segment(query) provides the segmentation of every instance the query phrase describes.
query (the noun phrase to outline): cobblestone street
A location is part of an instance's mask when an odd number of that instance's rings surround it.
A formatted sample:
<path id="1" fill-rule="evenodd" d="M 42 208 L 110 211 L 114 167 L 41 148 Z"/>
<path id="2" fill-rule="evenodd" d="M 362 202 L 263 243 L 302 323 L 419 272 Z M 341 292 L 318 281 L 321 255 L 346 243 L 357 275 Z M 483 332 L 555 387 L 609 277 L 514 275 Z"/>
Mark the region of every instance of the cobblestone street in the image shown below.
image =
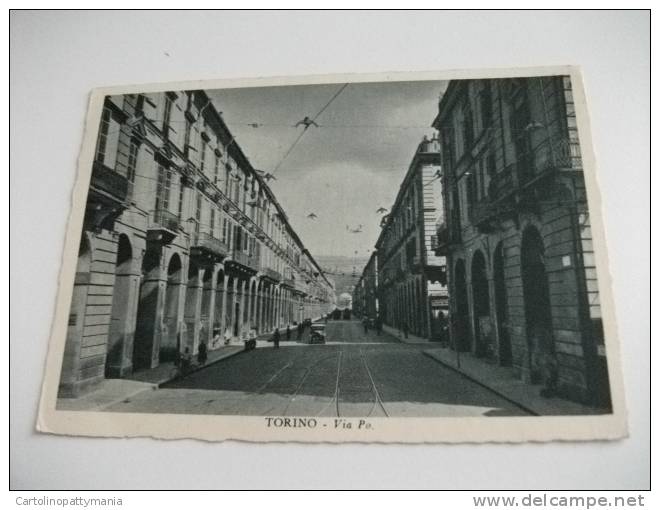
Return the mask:
<path id="1" fill-rule="evenodd" d="M 474 416 L 525 415 L 524 411 L 504 399 L 426 356 L 421 352 L 425 346 L 404 344 L 385 332 L 379 336 L 372 330 L 365 334 L 358 321 L 330 321 L 327 327 L 328 337 L 326 345 L 310 345 L 284 341 L 278 350 L 270 345 L 236 355 L 156 390 L 146 390 L 105 410 L 131 412 L 246 415 L 373 417 L 396 416 Z"/>

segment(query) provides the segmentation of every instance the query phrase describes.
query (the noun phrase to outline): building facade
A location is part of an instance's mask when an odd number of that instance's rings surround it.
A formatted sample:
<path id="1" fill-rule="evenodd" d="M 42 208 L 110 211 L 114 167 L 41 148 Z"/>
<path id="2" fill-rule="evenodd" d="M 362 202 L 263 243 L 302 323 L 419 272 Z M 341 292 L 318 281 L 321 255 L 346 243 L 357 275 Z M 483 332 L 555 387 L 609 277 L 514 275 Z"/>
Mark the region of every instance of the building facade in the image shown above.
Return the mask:
<path id="1" fill-rule="evenodd" d="M 383 217 L 381 223 L 381 233 L 376 243 L 376 255 L 365 268 L 362 279 L 366 291 L 371 289 L 373 281 L 374 295 L 368 293 L 363 297 L 366 301 L 364 306 L 372 312 L 376 311 L 385 325 L 400 329 L 407 328 L 410 333 L 434 340 L 441 340 L 443 332 L 442 324 L 446 317 L 448 306 L 445 257 L 436 255 L 432 248 L 436 222 L 442 213 L 440 146 L 436 138 L 429 140 L 425 138 L 419 145 L 388 215 Z"/>
<path id="2" fill-rule="evenodd" d="M 210 350 L 221 346 L 220 338 L 226 335 L 236 342 L 246 338 L 251 330 L 260 335 L 280 326 L 325 314 L 334 294 L 331 283 L 291 227 L 285 213 L 259 171 L 255 171 L 204 90 L 108 96 L 103 109 L 85 213 L 60 382 L 60 396 L 75 396 L 107 377 L 121 377 L 175 358 L 178 352 L 196 353 L 200 342 L 205 342 Z"/>
<path id="3" fill-rule="evenodd" d="M 549 391 L 582 402 L 606 406 L 609 393 L 597 281 L 580 149 L 570 79 L 566 77 L 540 77 L 523 79 L 472 80 L 452 81 L 439 104 L 439 112 L 434 124 L 441 138 L 445 219 L 438 227 L 436 253 L 448 257 L 450 289 L 452 346 L 492 363 L 510 367 L 523 380 L 544 385 Z"/>
<path id="4" fill-rule="evenodd" d="M 376 318 L 379 314 L 378 289 L 378 259 L 374 250 L 365 266 L 362 273 L 354 287 L 352 298 L 352 310 L 355 316 L 359 317 Z"/>

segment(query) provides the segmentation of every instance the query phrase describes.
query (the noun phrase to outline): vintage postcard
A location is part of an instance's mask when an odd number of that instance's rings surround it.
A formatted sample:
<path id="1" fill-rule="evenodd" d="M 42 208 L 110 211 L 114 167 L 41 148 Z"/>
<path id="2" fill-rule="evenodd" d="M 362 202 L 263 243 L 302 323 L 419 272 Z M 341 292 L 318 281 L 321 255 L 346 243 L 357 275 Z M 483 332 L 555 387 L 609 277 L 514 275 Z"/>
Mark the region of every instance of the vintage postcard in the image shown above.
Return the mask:
<path id="1" fill-rule="evenodd" d="M 106 88 L 92 92 L 74 194 L 37 428 L 43 432 L 71 435 L 321 442 L 505 442 L 616 439 L 627 435 L 619 350 L 594 158 L 582 80 L 576 67 L 229 80 Z"/>

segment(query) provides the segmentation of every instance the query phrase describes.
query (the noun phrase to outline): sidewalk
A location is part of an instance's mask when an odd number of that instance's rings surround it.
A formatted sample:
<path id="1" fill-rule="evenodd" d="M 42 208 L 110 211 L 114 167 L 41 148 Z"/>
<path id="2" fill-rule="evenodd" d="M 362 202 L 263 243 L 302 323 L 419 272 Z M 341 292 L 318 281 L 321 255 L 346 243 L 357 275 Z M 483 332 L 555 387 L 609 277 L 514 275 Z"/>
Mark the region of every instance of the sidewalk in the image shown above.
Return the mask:
<path id="1" fill-rule="evenodd" d="M 150 383 L 159 386 L 177 378 L 178 374 L 178 370 L 173 361 L 170 362 L 160 363 L 158 367 L 138 371 L 126 377 L 125 379 Z M 187 374 L 195 372 L 208 366 L 244 351 L 244 346 L 242 340 L 241 342 L 219 347 L 219 348 L 208 351 L 207 362 L 201 366 L 196 364 L 196 356 L 193 357 L 193 364 Z"/>
<path id="2" fill-rule="evenodd" d="M 410 344 L 433 344 L 435 343 L 426 338 L 419 337 L 410 333 L 408 334 L 408 338 L 405 338 L 402 332 L 399 330 L 390 326 L 383 324 L 383 331 L 398 339 L 400 342 Z"/>
<path id="3" fill-rule="evenodd" d="M 101 411 L 112 405 L 129 399 L 135 395 L 149 389 L 153 390 L 157 389 L 157 385 L 149 383 L 129 380 L 127 379 L 106 379 L 99 383 L 98 387 L 93 391 L 76 398 L 58 398 L 56 405 L 57 410 L 72 411 Z"/>
<path id="4" fill-rule="evenodd" d="M 122 379 L 106 379 L 100 382 L 96 389 L 77 398 L 58 398 L 57 403 L 57 409 L 69 411 L 100 411 L 117 403 L 122 402 L 145 390 L 156 390 L 160 386 L 177 378 L 179 374 L 173 362 L 163 362 L 157 367 L 138 371 Z M 195 372 L 244 351 L 242 341 L 240 345 L 228 345 L 209 351 L 206 365 L 193 365 L 187 374 Z"/>
<path id="5" fill-rule="evenodd" d="M 585 406 L 577 403 L 559 398 L 546 398 L 539 396 L 542 386 L 529 384 L 515 377 L 513 369 L 488 363 L 476 358 L 469 353 L 460 353 L 460 369 L 457 364 L 457 353 L 451 349 L 439 347 L 425 350 L 424 354 L 461 374 L 471 380 L 487 388 L 529 412 L 535 415 L 589 415 L 604 414 L 604 410 Z"/>
<path id="6" fill-rule="evenodd" d="M 57 400 L 57 409 L 68 411 L 100 411 L 117 403 L 122 402 L 145 390 L 156 390 L 161 386 L 178 378 L 180 374 L 173 361 L 160 363 L 156 368 L 140 370 L 122 379 L 106 379 L 100 382 L 96 389 L 77 398 L 61 398 Z M 208 351 L 207 362 L 203 365 L 196 364 L 196 357 L 192 357 L 194 362 L 186 375 L 196 372 L 216 363 L 245 351 L 244 341 L 235 338 L 229 345 L 224 345 Z M 298 343 L 296 326 L 291 326 L 291 340 L 286 340 L 286 327 L 280 329 L 281 343 Z M 272 333 L 268 333 L 257 336 L 256 348 L 272 347 L 270 340 Z M 302 341 L 309 336 L 309 328 L 306 328 Z M 317 318 L 314 322 L 321 320 Z"/>

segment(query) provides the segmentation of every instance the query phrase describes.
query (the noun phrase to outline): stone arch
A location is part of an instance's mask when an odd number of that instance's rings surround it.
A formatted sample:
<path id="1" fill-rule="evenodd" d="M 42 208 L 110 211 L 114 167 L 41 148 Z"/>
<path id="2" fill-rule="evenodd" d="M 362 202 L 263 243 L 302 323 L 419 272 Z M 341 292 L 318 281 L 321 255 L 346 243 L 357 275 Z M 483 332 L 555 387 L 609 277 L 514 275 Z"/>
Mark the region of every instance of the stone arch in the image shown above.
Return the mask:
<path id="1" fill-rule="evenodd" d="M 214 308 L 215 306 L 212 334 L 214 339 L 218 339 L 218 335 L 223 338 L 224 332 L 225 310 L 227 297 L 226 292 L 226 277 L 224 267 L 220 266 L 215 275 L 215 297 Z M 216 346 L 220 343 L 216 340 L 213 345 Z"/>
<path id="2" fill-rule="evenodd" d="M 228 327 L 232 336 L 233 335 L 234 325 L 234 307 L 236 276 L 225 274 L 225 306 L 224 310 L 225 320 L 225 331 Z"/>
<path id="3" fill-rule="evenodd" d="M 184 353 L 187 347 L 189 354 L 193 354 L 199 336 L 200 326 L 201 296 L 203 281 L 203 270 L 196 260 L 189 257 L 188 262 L 187 280 L 185 292 L 184 314 L 184 318 L 186 333 L 186 338 L 182 340 L 181 349 Z"/>
<path id="4" fill-rule="evenodd" d="M 521 269 L 527 342 L 529 357 L 530 376 L 533 383 L 541 383 L 552 384 L 551 379 L 556 379 L 556 354 L 553 335 L 552 318 L 548 279 L 546 271 L 545 254 L 545 247 L 539 230 L 532 226 L 528 226 L 523 232 L 521 246 Z"/>
<path id="5" fill-rule="evenodd" d="M 133 344 L 132 363 L 133 370 L 138 370 L 144 368 L 151 368 L 154 360 L 154 346 L 155 338 L 160 335 L 161 331 L 156 322 L 158 312 L 161 263 L 161 254 L 159 249 L 149 246 L 142 257 L 141 274 L 142 279 L 139 292 L 135 333 Z"/>
<path id="6" fill-rule="evenodd" d="M 499 364 L 502 366 L 512 366 L 512 354 L 511 333 L 509 324 L 505 269 L 504 243 L 501 240 L 494 249 L 492 260 L 494 288 L 495 310 L 496 326 L 498 342 L 498 352 Z"/>
<path id="7" fill-rule="evenodd" d="M 79 387 L 80 353 L 82 344 L 91 270 L 92 254 L 92 245 L 89 237 L 83 232 L 80 242 L 68 321 L 67 334 L 60 377 L 59 389 L 58 393 L 60 397 L 72 397 L 77 395 Z"/>
<path id="8" fill-rule="evenodd" d="M 452 331 L 454 335 L 453 343 L 455 348 L 461 351 L 469 351 L 471 343 L 471 330 L 469 322 L 469 307 L 466 269 L 464 260 L 462 258 L 457 260 L 454 266 L 454 276 L 453 280 L 454 284 L 455 300 L 455 317 L 452 323 Z"/>
<path id="9" fill-rule="evenodd" d="M 133 273 L 133 248 L 128 236 L 122 233 L 118 236 L 117 253 L 115 264 L 115 275 L 113 289 L 105 367 L 105 377 L 120 377 L 124 375 L 125 369 L 132 364 L 131 355 L 135 325 L 134 307 L 135 307 L 136 288 L 139 283 L 138 276 Z"/>
<path id="10" fill-rule="evenodd" d="M 184 283 L 184 274 L 182 261 L 179 254 L 175 253 L 170 256 L 167 268 L 164 299 L 163 318 L 163 332 L 159 349 L 159 359 L 161 362 L 174 360 L 178 352 L 181 351 L 181 341 L 180 306 L 181 287 Z"/>
<path id="11" fill-rule="evenodd" d="M 216 269 L 212 264 L 203 268 L 202 273 L 202 282 L 201 280 L 202 290 L 200 316 L 200 325 L 199 342 L 204 341 L 208 345 L 212 331 L 212 326 L 211 322 L 213 318 L 214 312 L 213 308 L 215 299 L 215 283 Z"/>
<path id="12" fill-rule="evenodd" d="M 475 354 L 480 357 L 491 357 L 495 354 L 492 352 L 493 344 L 492 326 L 490 319 L 490 303 L 489 288 L 486 262 L 486 258 L 481 250 L 476 250 L 472 256 L 471 271 L 472 300 L 473 320 L 473 327 L 475 343 Z"/>
<path id="13" fill-rule="evenodd" d="M 249 297 L 250 295 L 249 311 L 249 315 L 248 320 L 250 329 L 257 327 L 256 320 L 257 313 L 258 287 L 258 283 L 255 277 L 250 279 L 249 288 L 250 288 Z"/>

